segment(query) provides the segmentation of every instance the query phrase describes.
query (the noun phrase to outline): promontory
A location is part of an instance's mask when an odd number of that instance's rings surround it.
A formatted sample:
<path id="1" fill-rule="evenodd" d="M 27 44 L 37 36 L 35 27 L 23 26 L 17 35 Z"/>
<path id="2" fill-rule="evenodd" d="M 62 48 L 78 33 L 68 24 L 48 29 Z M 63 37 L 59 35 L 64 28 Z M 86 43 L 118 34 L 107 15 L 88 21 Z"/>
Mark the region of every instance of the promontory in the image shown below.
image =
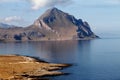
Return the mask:
<path id="1" fill-rule="evenodd" d="M 36 20 L 35 19 L 34 23 L 29 26 L 25 27 L 15 27 L 17 26 L 12 27 L 8 27 L 8 24 L 7 27 L 9 28 L 3 28 L 5 27 L 0 28 L 0 41 L 36 41 L 53 40 L 80 40 L 80 39 L 84 40 L 89 39 L 94 39 L 99 37 L 93 33 L 91 29 L 89 24 L 87 23 L 89 22 L 84 21 L 81 19 L 76 19 L 74 16 L 64 12 L 56 8 L 51 8 L 53 9 L 49 9 Z"/>

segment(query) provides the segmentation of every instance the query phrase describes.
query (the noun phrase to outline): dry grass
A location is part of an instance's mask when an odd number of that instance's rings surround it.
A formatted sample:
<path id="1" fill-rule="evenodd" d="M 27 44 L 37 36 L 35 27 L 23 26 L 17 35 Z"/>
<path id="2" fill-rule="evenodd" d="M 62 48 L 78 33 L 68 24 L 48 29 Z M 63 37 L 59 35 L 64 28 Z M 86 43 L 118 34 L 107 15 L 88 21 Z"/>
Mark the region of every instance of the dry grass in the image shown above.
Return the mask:
<path id="1" fill-rule="evenodd" d="M 4 56 L 6 55 L 1 55 L 0 58 L 0 78 L 4 79 L 8 79 L 13 78 L 17 76 L 27 75 L 30 76 L 39 76 L 54 75 L 58 75 L 63 74 L 62 72 L 54 71 L 53 70 L 61 69 L 61 68 L 69 65 L 61 64 L 52 64 L 43 62 L 39 62 L 33 58 L 22 56 L 10 55 Z"/>

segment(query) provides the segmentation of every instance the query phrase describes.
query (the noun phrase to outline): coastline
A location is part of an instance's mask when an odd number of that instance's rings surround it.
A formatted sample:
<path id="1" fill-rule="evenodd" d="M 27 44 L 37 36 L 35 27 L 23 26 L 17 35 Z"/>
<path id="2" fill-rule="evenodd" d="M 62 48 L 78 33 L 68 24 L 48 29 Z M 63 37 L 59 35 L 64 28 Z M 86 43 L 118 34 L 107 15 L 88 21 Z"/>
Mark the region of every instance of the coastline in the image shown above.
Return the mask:
<path id="1" fill-rule="evenodd" d="M 26 80 L 30 79 L 31 80 L 36 79 L 40 80 L 38 79 L 41 78 L 45 76 L 53 76 L 64 75 L 65 73 L 58 71 L 56 70 L 60 70 L 64 68 L 64 67 L 68 67 L 72 65 L 66 64 L 59 64 L 49 63 L 33 57 L 24 56 L 16 55 L 0 55 L 0 80 Z M 48 80 L 50 79 L 46 79 L 44 80 Z"/>
<path id="2" fill-rule="evenodd" d="M 73 40 L 77 41 L 88 40 L 100 39 L 102 39 L 98 36 L 93 38 L 89 37 L 87 38 L 83 38 L 71 39 L 53 39 L 49 40 L 47 39 L 35 40 L 0 40 L 0 42 L 36 42 L 49 41 L 69 41 Z"/>

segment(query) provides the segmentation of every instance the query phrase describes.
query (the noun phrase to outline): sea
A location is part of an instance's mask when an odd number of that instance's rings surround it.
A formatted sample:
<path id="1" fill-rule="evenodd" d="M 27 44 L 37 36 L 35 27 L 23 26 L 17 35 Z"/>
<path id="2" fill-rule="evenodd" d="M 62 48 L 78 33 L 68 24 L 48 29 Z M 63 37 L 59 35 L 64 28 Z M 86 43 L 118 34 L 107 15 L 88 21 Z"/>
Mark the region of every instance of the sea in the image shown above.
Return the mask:
<path id="1" fill-rule="evenodd" d="M 72 66 L 64 69 L 61 71 L 70 74 L 66 75 L 50 77 L 51 80 L 120 80 L 120 38 L 100 38 L 102 39 L 86 40 L 82 40 L 78 41 L 74 40 L 62 41 L 50 41 L 32 42 L 12 42 L 6 43 L 0 42 L 0 54 L 15 54 L 31 56 L 37 57 L 48 62 L 55 63 L 65 63 L 72 64 Z"/>

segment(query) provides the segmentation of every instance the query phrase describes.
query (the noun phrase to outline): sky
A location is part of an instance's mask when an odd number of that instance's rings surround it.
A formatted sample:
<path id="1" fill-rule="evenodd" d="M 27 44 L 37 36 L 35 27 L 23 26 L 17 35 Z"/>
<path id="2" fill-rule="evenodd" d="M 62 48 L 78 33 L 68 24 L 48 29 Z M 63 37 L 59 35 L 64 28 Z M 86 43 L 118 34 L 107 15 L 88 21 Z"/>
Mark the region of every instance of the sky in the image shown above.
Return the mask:
<path id="1" fill-rule="evenodd" d="M 90 25 L 93 31 L 101 34 L 106 32 L 109 33 L 114 34 L 120 32 L 120 0 L 0 0 L 0 22 L 14 25 L 21 26 L 25 27 L 32 24 L 36 19 L 48 9 L 54 7 L 56 7 L 61 10 L 75 16 L 78 19 L 83 19 L 83 21 L 87 21 Z"/>

